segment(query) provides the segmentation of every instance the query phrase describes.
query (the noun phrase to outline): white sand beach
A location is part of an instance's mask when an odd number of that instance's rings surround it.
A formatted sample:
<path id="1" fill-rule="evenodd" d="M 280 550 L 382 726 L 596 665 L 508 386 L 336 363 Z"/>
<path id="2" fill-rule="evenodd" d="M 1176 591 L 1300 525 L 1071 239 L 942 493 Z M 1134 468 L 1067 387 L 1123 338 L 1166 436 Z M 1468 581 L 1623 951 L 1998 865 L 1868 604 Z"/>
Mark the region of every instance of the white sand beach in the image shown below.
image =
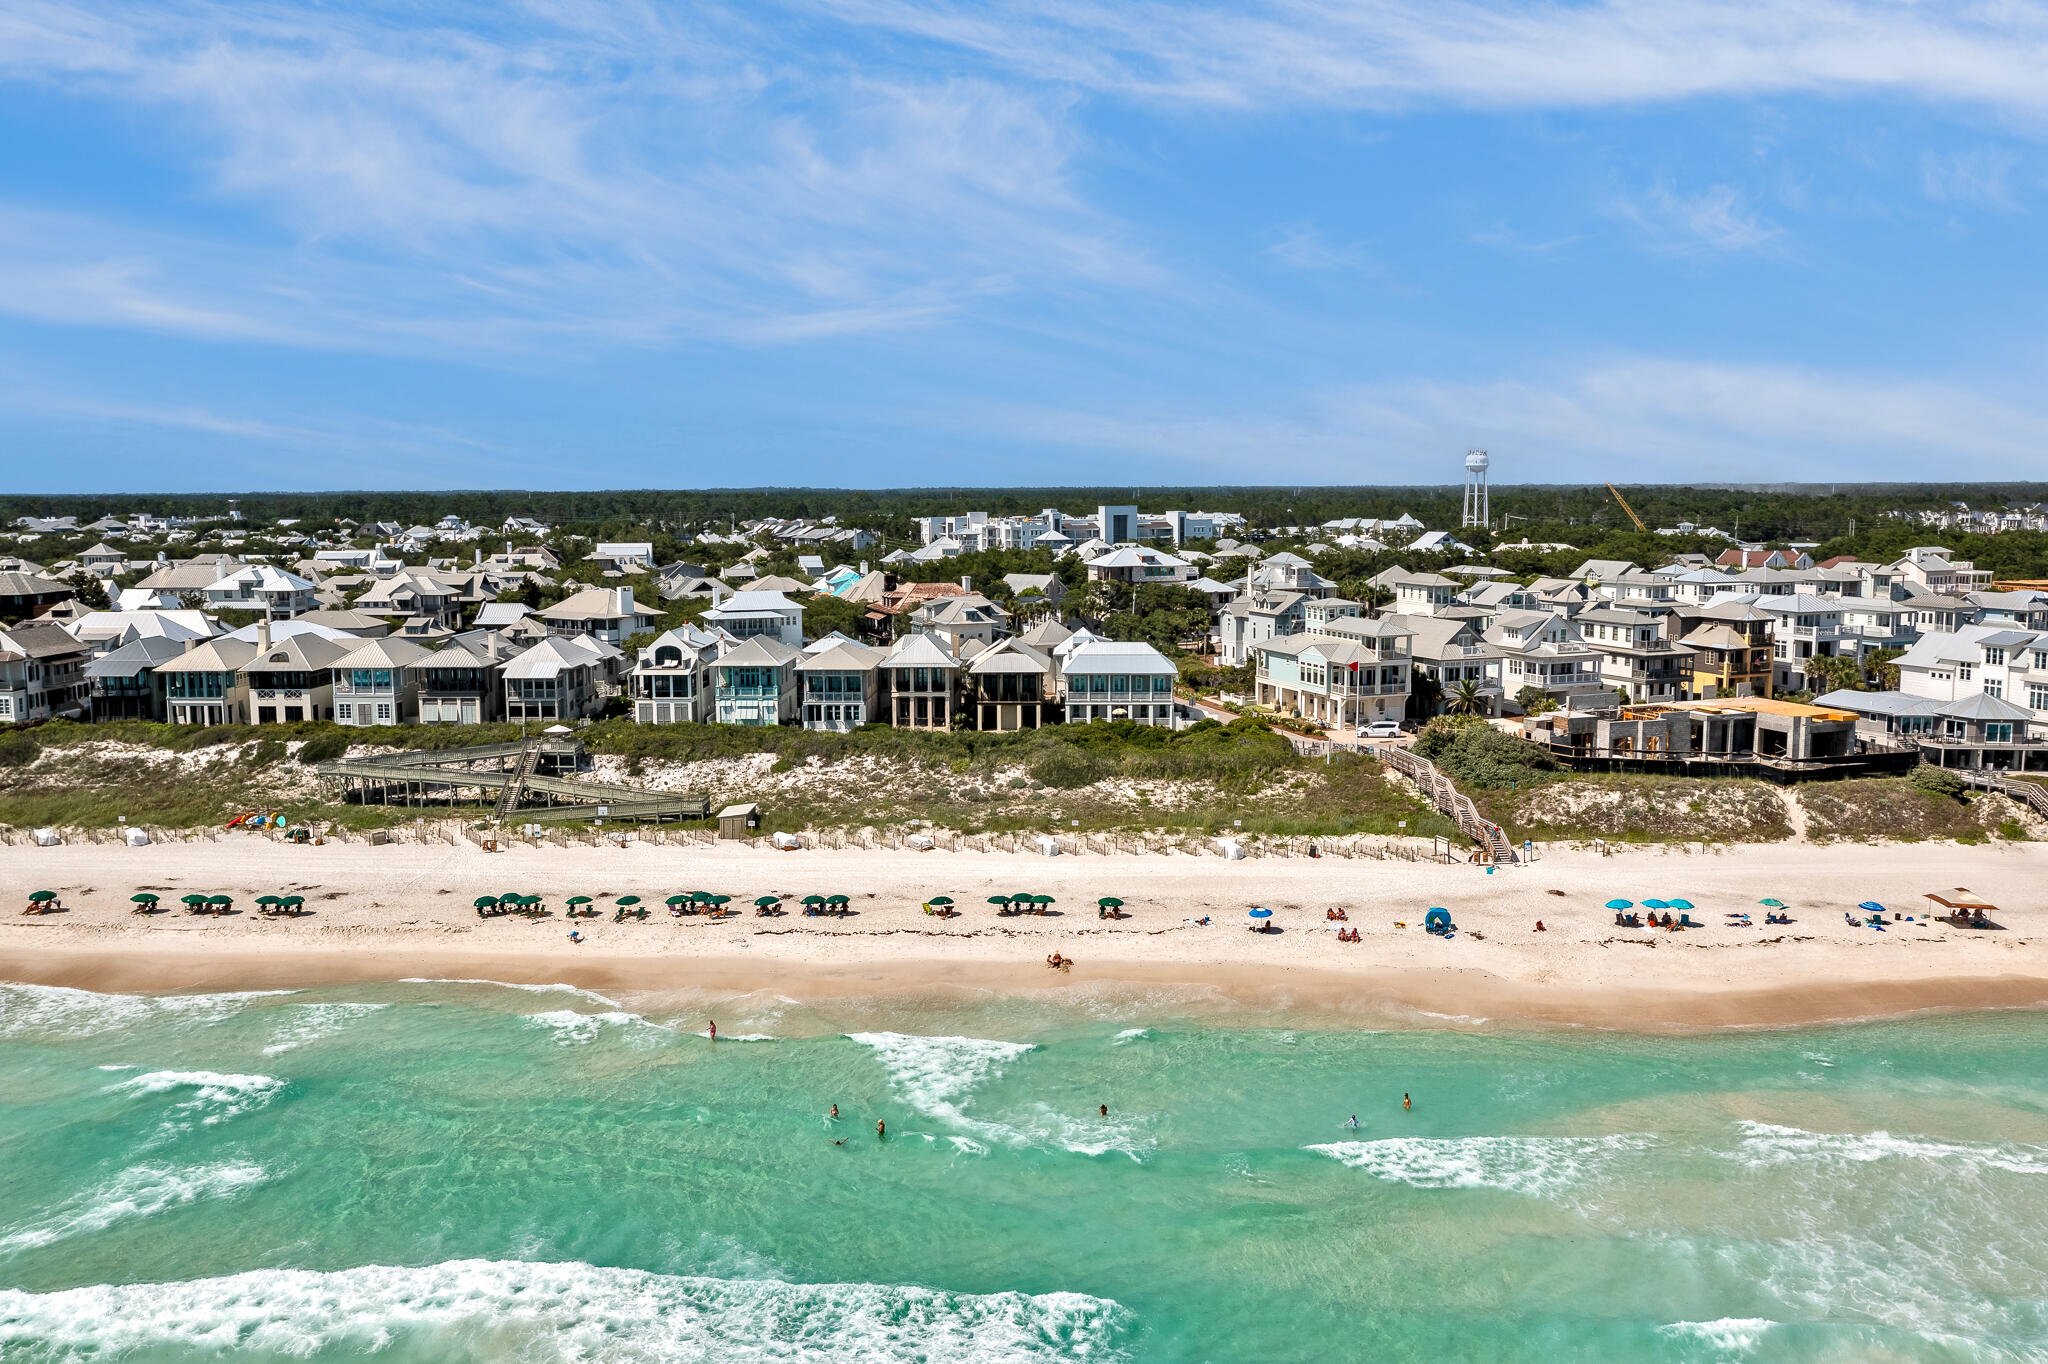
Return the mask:
<path id="1" fill-rule="evenodd" d="M 228 989 L 415 977 L 472 977 L 632 989 L 768 989 L 816 996 L 1056 991 L 1115 984 L 1200 987 L 1225 1006 L 1468 1017 L 1656 1028 L 1781 1024 L 1937 1010 L 2048 1004 L 2048 844 L 1771 845 L 1695 853 L 1656 848 L 1553 852 L 1524 867 L 1344 859 L 1017 855 L 973 852 L 775 851 L 763 845 L 520 847 L 492 854 L 466 844 L 292 846 L 251 834 L 203 843 L 0 848 L 0 978 L 108 990 Z M 694 889 L 729 894 L 741 906 L 766 893 L 791 896 L 792 912 L 776 918 L 671 918 L 659 901 Z M 1615 928 L 1606 900 L 1684 897 L 1707 928 L 1676 933 Z M 643 895 L 655 909 L 646 922 L 583 921 L 576 944 L 559 909 L 568 895 Z M 1927 894 L 1965 887 L 2001 907 L 1992 932 L 1929 922 Z M 131 914 L 130 894 L 228 893 L 241 912 L 227 918 Z M 478 920 L 473 898 L 510 890 L 548 896 L 554 916 Z M 1057 914 L 1000 919 L 986 897 L 1024 891 L 1056 896 Z M 252 911 L 258 894 L 303 894 L 313 912 L 299 919 L 267 920 Z M 848 894 L 856 914 L 815 920 L 793 910 L 797 896 Z M 1917 918 L 1879 932 L 1844 919 L 1864 899 Z M 1461 931 L 1449 942 L 1424 934 L 1423 911 L 1446 906 Z M 17 912 L 33 889 L 58 891 L 65 911 L 38 917 Z M 1761 897 L 1784 899 L 1795 923 L 1764 928 Z M 1340 944 L 1325 912 L 1342 906 L 1362 941 Z M 965 912 L 949 921 L 925 915 L 921 902 L 943 893 Z M 1247 933 L 1249 907 L 1271 907 L 1277 935 Z M 1094 905 L 1104 895 L 1124 899 L 1129 918 L 1102 922 Z M 1757 927 L 1724 927 L 1725 910 L 1751 911 Z M 1076 959 L 1070 971 L 1047 969 L 1053 951 Z"/>

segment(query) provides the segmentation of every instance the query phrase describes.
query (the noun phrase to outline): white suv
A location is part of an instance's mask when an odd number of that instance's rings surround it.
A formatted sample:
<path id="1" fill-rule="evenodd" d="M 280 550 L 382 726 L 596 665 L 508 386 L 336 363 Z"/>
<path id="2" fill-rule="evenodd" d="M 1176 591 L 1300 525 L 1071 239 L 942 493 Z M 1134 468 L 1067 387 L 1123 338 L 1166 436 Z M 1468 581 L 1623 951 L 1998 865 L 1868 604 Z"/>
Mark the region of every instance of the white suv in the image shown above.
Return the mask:
<path id="1" fill-rule="evenodd" d="M 1402 731 L 1399 721 L 1383 718 L 1359 727 L 1357 731 L 1358 737 L 1365 739 L 1390 739 L 1398 737 Z"/>

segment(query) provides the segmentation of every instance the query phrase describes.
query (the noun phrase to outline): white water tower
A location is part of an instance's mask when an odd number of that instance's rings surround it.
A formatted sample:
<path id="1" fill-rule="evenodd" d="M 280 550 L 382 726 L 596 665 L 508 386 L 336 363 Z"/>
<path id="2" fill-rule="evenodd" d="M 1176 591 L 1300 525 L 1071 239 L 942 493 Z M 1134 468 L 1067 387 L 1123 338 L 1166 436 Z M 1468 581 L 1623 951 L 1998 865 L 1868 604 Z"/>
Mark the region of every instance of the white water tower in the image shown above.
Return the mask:
<path id="1" fill-rule="evenodd" d="M 1491 460 L 1486 450 L 1479 449 L 1468 450 L 1464 463 L 1466 473 L 1464 505 L 1461 527 L 1486 527 L 1490 525 L 1490 506 L 1487 478 Z"/>

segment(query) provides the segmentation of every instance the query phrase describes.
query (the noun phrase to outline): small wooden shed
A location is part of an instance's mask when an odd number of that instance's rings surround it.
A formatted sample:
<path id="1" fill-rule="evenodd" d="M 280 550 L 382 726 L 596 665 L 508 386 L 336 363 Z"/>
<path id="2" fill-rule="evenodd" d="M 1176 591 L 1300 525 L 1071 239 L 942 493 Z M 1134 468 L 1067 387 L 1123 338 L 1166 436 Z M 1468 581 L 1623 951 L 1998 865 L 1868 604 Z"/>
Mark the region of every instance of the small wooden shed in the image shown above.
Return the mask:
<path id="1" fill-rule="evenodd" d="M 759 828 L 761 821 L 758 803 L 732 804 L 720 810 L 717 816 L 718 824 L 718 838 L 723 839 L 744 839 Z"/>

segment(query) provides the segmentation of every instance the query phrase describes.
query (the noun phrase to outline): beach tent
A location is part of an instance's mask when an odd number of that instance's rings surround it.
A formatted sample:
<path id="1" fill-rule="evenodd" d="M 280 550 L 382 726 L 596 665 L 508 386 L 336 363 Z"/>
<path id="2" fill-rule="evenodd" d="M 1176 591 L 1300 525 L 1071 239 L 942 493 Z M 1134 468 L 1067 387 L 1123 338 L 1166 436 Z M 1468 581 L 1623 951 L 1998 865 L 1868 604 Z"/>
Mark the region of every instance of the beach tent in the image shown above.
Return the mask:
<path id="1" fill-rule="evenodd" d="M 1426 930 L 1433 933 L 1449 933 L 1454 926 L 1447 910 L 1439 907 L 1429 909 L 1426 913 L 1424 923 Z"/>

